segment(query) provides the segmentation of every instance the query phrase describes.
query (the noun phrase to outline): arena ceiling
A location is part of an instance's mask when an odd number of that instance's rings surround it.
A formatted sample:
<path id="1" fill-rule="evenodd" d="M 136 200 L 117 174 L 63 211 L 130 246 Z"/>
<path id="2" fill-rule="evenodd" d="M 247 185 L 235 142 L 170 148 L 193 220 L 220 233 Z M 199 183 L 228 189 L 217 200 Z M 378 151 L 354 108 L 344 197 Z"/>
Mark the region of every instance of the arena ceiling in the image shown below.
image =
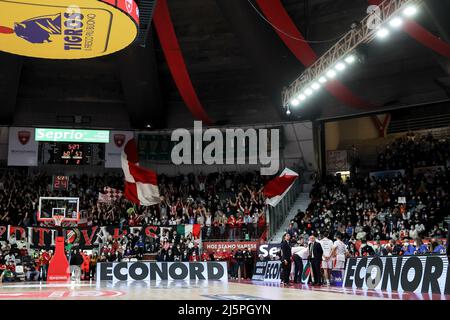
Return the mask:
<path id="1" fill-rule="evenodd" d="M 203 109 L 214 124 L 247 124 L 302 119 L 330 118 L 400 106 L 430 103 L 450 99 L 450 66 L 449 59 L 425 46 L 406 33 L 400 31 L 385 41 L 375 41 L 360 50 L 366 59 L 340 80 L 353 94 L 369 102 L 370 108 L 351 107 L 324 91 L 308 104 L 287 117 L 281 107 L 281 90 L 301 74 L 304 68 L 274 30 L 255 10 L 259 8 L 256 0 L 173 0 L 168 0 L 168 7 L 182 54 L 194 88 Z M 46 125 L 69 125 L 76 115 L 90 115 L 76 121 L 79 126 L 107 126 L 108 121 L 115 127 L 145 128 L 149 124 L 154 128 L 190 126 L 195 118 L 184 102 L 174 81 L 156 31 L 152 29 L 145 48 L 136 44 L 119 53 L 103 58 L 79 61 L 58 61 L 31 59 L 0 53 L 0 92 L 1 98 L 0 123 L 4 125 L 30 125 L 36 122 L 35 114 L 48 114 Z M 368 0 L 281 0 L 282 5 L 305 39 L 326 41 L 310 45 L 319 56 L 332 46 L 336 37 L 348 31 L 353 21 L 359 21 L 367 14 Z M 426 4 L 415 20 L 435 36 L 449 43 L 450 20 L 446 18 L 450 12 L 450 1 L 425 0 Z M 96 122 L 95 117 L 102 117 L 105 122 Z"/>

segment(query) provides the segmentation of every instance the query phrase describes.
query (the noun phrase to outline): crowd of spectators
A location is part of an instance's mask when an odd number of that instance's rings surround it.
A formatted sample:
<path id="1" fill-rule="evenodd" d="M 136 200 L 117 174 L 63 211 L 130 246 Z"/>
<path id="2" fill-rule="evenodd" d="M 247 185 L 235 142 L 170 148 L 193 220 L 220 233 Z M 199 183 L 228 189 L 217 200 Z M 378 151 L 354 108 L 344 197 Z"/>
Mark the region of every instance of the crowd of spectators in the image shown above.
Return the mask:
<path id="1" fill-rule="evenodd" d="M 264 231 L 265 225 L 264 197 L 261 191 L 266 178 L 254 173 L 239 174 L 235 173 L 201 175 L 182 175 L 174 177 L 160 176 L 158 181 L 161 195 L 161 203 L 150 207 L 138 207 L 123 199 L 108 203 L 98 202 L 98 195 L 106 186 L 120 190 L 124 188 L 122 175 L 83 176 L 71 176 L 69 190 L 65 191 L 53 191 L 51 185 L 52 177 L 44 174 L 30 175 L 16 171 L 6 171 L 0 180 L 0 223 L 27 227 L 39 224 L 36 215 L 39 197 L 80 197 L 80 209 L 87 218 L 87 225 L 106 225 L 135 226 L 143 224 L 161 226 L 169 226 L 181 224 L 201 224 L 203 239 L 218 239 L 227 240 L 259 238 Z"/>
<path id="2" fill-rule="evenodd" d="M 378 170 L 388 170 L 403 169 L 412 174 L 413 169 L 418 167 L 441 166 L 445 166 L 447 161 L 450 157 L 450 146 L 447 138 L 438 139 L 430 132 L 425 135 L 419 135 L 409 131 L 406 135 L 396 139 L 385 147 L 384 151 L 379 153 L 378 158 Z"/>
<path id="3" fill-rule="evenodd" d="M 119 190 L 123 189 L 123 179 L 122 175 L 108 174 L 97 176 L 70 176 L 68 191 L 52 190 L 52 177 L 41 173 L 33 175 L 17 170 L 6 170 L 0 179 L 0 224 L 27 227 L 46 224 L 37 221 L 37 214 L 39 197 L 80 197 L 80 210 L 85 218 L 87 226 L 118 226 L 122 228 L 149 225 L 169 228 L 154 238 L 131 233 L 120 240 L 115 241 L 110 237 L 99 251 L 98 261 L 129 261 L 142 259 L 145 253 L 155 253 L 158 261 L 195 261 L 212 257 L 200 257 L 199 241 L 191 235 L 186 236 L 177 234 L 177 224 L 201 224 L 201 240 L 216 239 L 226 241 L 258 239 L 263 233 L 266 227 L 264 200 L 262 190 L 266 178 L 254 173 L 215 173 L 207 175 L 182 175 L 174 177 L 162 176 L 157 177 L 162 201 L 158 204 L 150 207 L 136 206 L 122 198 L 116 201 L 106 203 L 98 201 L 98 195 L 107 187 Z M 30 265 L 30 270 L 39 274 L 39 279 L 46 279 L 45 266 L 38 264 L 34 266 Z M 78 259 L 72 258 L 75 266 Z M 78 273 L 78 268 L 74 268 L 74 272 Z"/>
<path id="4" fill-rule="evenodd" d="M 379 242 L 373 246 L 374 251 L 381 250 L 393 253 L 393 242 L 398 248 L 394 251 L 405 252 L 399 248 L 408 248 L 406 252 L 420 252 L 419 247 L 424 252 L 442 251 L 442 241 L 437 239 L 445 238 L 447 234 L 447 224 L 442 222 L 450 213 L 449 186 L 450 177 L 448 169 L 443 165 L 449 156 L 449 146 L 445 139 L 437 141 L 430 133 L 422 138 L 409 133 L 406 137 L 398 139 L 388 147 L 386 153 L 381 158 L 384 164 L 378 169 L 405 169 L 404 174 L 399 173 L 384 176 L 364 174 L 354 175 L 344 181 L 340 175 L 330 176 L 316 182 L 310 194 L 311 201 L 305 212 L 300 211 L 292 221 L 287 231 L 296 242 L 300 237 L 306 240 L 311 233 L 320 236 L 326 232 L 333 236 L 341 233 L 351 255 L 361 254 L 361 249 L 365 247 L 364 243 Z M 421 239 L 432 238 L 426 251 Z M 412 169 L 423 166 L 435 166 L 418 172 Z M 364 241 L 363 245 L 359 249 L 356 241 Z M 371 245 L 364 250 L 373 251 Z M 421 243 L 416 247 L 413 243 Z M 386 241 L 390 242 L 382 245 Z"/>

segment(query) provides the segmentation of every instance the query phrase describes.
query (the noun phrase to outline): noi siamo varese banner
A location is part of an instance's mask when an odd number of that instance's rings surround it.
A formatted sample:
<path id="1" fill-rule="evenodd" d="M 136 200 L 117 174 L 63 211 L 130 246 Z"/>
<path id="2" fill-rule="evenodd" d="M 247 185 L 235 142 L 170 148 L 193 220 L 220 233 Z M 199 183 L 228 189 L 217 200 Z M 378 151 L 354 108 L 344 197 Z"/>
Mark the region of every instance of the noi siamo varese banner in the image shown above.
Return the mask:
<path id="1" fill-rule="evenodd" d="M 7 0 L 0 0 L 0 51 L 31 57 L 54 59 L 77 59 L 90 58 L 107 55 L 123 49 L 132 43 L 137 38 L 139 22 L 139 10 L 134 0 L 19 0 L 15 1 Z"/>
<path id="2" fill-rule="evenodd" d="M 63 228 L 63 235 L 67 243 L 71 243 L 81 249 L 93 249 L 106 242 L 106 239 L 110 236 L 114 239 L 119 239 L 130 234 L 137 234 L 156 239 L 160 237 L 164 232 L 169 231 L 176 230 L 176 227 L 164 227 L 147 225 L 138 227 L 127 227 L 121 228 L 118 226 L 97 226 L 85 227 Z M 49 249 L 54 248 L 57 234 L 57 229 L 44 227 L 22 227 L 7 225 L 2 225 L 0 228 L 0 241 L 8 241 L 13 234 L 17 240 L 24 240 L 34 249 Z"/>

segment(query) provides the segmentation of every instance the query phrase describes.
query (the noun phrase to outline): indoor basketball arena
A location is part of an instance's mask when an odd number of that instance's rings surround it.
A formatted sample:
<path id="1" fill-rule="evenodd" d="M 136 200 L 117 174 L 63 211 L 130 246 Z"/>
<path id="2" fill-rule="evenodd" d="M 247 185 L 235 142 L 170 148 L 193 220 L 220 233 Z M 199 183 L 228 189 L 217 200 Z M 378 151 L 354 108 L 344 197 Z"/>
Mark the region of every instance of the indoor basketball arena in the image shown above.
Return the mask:
<path id="1" fill-rule="evenodd" d="M 285 300 L 450 300 L 449 242 L 450 90 L 450 1 L 431 0 L 0 0 L 0 301 L 29 300 L 200 300 L 204 301 Z M 187 303 L 177 314 L 213 316 L 214 310 L 191 308 Z M 270 314 L 268 305 L 255 305 L 244 314 Z M 239 309 L 229 308 L 230 316 Z"/>

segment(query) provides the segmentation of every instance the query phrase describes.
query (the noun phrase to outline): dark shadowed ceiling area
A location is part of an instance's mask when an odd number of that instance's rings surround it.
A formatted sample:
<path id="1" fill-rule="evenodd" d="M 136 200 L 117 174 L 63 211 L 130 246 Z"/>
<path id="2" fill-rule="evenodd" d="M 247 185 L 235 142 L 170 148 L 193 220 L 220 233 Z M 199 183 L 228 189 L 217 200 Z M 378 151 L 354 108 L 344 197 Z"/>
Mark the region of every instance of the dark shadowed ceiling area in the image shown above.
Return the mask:
<path id="1" fill-rule="evenodd" d="M 433 103 L 450 99 L 450 62 L 400 30 L 385 41 L 373 41 L 361 50 L 366 58 L 339 79 L 356 95 L 374 105 L 370 110 L 349 107 L 325 91 L 317 95 L 308 103 L 287 117 L 282 107 L 281 90 L 299 76 L 304 68 L 276 33 L 247 0 L 168 0 L 168 5 L 175 30 L 193 86 L 206 113 L 217 124 L 255 124 L 296 119 L 300 120 L 336 117 L 400 106 Z M 0 124 L 21 126 L 44 125 L 143 129 L 149 125 L 154 129 L 185 126 L 192 126 L 194 119 L 177 89 L 155 30 L 151 30 L 145 47 L 135 44 L 121 52 L 102 58 L 78 61 L 57 61 L 26 58 L 0 53 L 0 93 L 1 97 Z M 367 13 L 368 0 L 281 0 L 282 4 L 299 30 L 307 40 L 330 40 L 349 31 L 352 22 L 361 20 Z M 449 43 L 450 19 L 450 1 L 426 0 L 416 20 L 434 35 Z M 335 40 L 310 44 L 320 56 L 334 44 Z M 258 9 L 256 2 L 252 0 L 252 4 Z"/>

